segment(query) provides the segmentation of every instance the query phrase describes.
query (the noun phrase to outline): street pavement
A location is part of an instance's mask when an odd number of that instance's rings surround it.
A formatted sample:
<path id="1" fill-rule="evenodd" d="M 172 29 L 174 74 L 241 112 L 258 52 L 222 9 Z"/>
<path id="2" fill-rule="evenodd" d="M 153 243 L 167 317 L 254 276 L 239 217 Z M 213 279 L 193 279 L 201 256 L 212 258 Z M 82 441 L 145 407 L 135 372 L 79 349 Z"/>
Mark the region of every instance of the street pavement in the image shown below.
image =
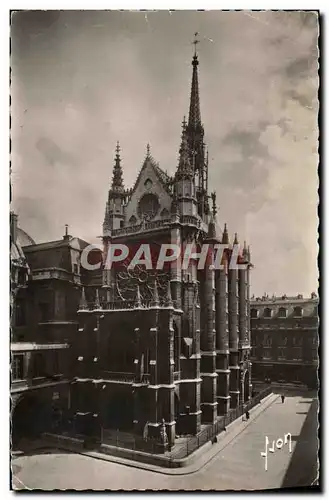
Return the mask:
<path id="1" fill-rule="evenodd" d="M 88 489 L 103 490 L 254 490 L 310 485 L 317 476 L 317 404 L 316 393 L 304 393 L 287 396 L 283 405 L 280 398 L 275 399 L 269 407 L 250 422 L 241 423 L 241 431 L 204 466 L 197 472 L 186 474 L 181 470 L 181 475 L 170 475 L 96 459 L 83 455 L 52 449 L 37 451 L 33 454 L 15 457 L 12 462 L 12 481 L 14 489 L 40 489 L 44 490 L 65 489 L 83 490 Z M 273 452 L 268 451 L 267 470 L 265 470 L 265 458 L 261 456 L 261 452 L 265 452 L 265 440 L 267 435 L 271 448 L 273 440 L 284 439 L 286 433 L 292 433 L 291 453 L 287 444 Z"/>

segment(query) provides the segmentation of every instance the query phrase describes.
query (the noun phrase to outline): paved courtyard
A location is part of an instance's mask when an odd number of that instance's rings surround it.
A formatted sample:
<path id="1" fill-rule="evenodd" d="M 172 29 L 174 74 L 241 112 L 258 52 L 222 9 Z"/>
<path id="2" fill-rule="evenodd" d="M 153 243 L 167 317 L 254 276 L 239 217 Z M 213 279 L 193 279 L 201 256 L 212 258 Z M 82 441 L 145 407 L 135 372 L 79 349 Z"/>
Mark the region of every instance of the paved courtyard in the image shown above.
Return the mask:
<path id="1" fill-rule="evenodd" d="M 315 392 L 288 396 L 282 405 L 280 398 L 275 399 L 269 407 L 250 422 L 241 424 L 241 432 L 199 471 L 189 474 L 184 474 L 181 468 L 178 475 L 164 474 L 92 458 L 82 455 L 55 450 L 36 451 L 34 455 L 27 455 L 14 458 L 12 463 L 13 473 L 13 488 L 18 489 L 36 489 L 51 490 L 55 489 L 134 490 L 223 490 L 264 489 L 308 485 L 317 477 L 317 403 Z M 273 439 L 283 438 L 286 433 L 292 434 L 292 452 L 287 444 L 273 453 L 268 452 L 268 467 L 265 471 L 265 459 L 260 455 L 265 449 L 265 437 L 268 436 L 271 446 Z"/>

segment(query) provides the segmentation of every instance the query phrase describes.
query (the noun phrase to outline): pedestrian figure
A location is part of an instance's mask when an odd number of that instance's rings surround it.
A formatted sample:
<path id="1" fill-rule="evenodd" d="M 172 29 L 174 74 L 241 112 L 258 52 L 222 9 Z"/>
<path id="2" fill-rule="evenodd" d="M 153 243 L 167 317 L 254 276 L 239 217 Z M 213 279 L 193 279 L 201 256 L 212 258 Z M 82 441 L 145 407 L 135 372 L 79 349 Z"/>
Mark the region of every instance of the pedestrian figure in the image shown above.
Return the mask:
<path id="1" fill-rule="evenodd" d="M 281 395 L 281 400 L 283 404 L 285 400 L 285 396 L 283 395 Z"/>
<path id="2" fill-rule="evenodd" d="M 147 421 L 144 427 L 143 432 L 143 437 L 144 441 L 147 441 L 148 439 L 148 421 Z"/>
<path id="3" fill-rule="evenodd" d="M 249 411 L 247 409 L 245 416 L 246 414 L 246 420 L 248 421 L 250 417 Z"/>
<path id="4" fill-rule="evenodd" d="M 218 442 L 217 437 L 216 435 L 212 440 L 212 444 L 214 444 Z"/>

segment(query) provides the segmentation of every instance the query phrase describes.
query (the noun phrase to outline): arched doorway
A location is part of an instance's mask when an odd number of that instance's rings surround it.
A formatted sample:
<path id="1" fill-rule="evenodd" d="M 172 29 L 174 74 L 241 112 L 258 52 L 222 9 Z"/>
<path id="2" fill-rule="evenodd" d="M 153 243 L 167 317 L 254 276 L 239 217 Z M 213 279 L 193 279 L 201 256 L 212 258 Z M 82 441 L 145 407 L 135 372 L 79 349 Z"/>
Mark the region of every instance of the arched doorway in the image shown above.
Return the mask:
<path id="1" fill-rule="evenodd" d="M 12 445 L 14 449 L 17 446 L 21 439 L 25 438 L 30 439 L 36 438 L 41 433 L 47 430 L 51 421 L 51 412 L 49 407 L 44 402 L 42 398 L 32 395 L 25 395 L 18 400 L 13 410 L 11 422 L 11 427 Z"/>

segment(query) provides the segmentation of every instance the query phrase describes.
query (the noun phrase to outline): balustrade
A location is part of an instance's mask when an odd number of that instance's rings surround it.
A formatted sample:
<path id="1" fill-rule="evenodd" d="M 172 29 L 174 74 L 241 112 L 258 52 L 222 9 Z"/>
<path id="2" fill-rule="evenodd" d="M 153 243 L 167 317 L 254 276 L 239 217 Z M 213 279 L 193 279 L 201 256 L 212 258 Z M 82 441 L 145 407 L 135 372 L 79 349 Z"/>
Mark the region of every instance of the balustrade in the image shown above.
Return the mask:
<path id="1" fill-rule="evenodd" d="M 163 227 L 171 223 L 171 219 L 169 218 L 165 218 L 167 219 L 162 219 L 148 222 L 144 222 L 132 226 L 128 226 L 121 228 L 116 229 L 112 231 L 112 235 L 117 236 L 128 235 L 136 233 L 155 229 Z"/>
<path id="2" fill-rule="evenodd" d="M 154 302 L 150 299 L 146 300 L 142 300 L 139 306 L 136 300 L 109 301 L 111 302 L 102 301 L 98 304 L 94 303 L 88 303 L 88 309 L 91 310 L 100 309 L 106 311 L 125 310 L 148 309 L 154 307 Z M 164 306 L 166 305 L 164 300 L 161 301 L 162 305 Z"/>
<path id="3" fill-rule="evenodd" d="M 140 376 L 137 381 L 136 378 L 135 373 L 129 372 L 119 372 L 104 370 L 103 373 L 102 377 L 103 376 L 105 380 L 117 381 L 122 382 L 128 382 L 149 383 L 150 381 L 150 375 L 148 374 L 144 374 Z"/>

